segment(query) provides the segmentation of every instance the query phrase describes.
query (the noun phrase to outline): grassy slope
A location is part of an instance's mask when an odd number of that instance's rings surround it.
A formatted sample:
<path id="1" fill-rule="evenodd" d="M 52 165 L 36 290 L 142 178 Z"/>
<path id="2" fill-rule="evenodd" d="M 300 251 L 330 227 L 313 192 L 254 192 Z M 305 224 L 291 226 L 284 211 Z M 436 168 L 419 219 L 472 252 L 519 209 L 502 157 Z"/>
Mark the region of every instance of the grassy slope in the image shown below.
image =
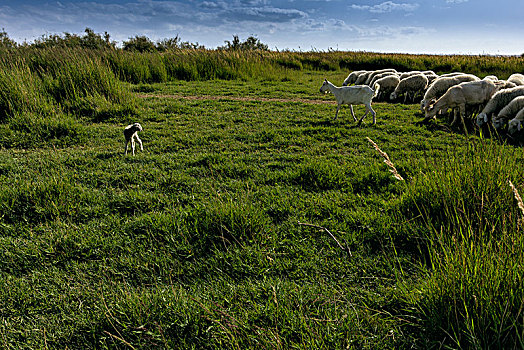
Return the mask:
<path id="1" fill-rule="evenodd" d="M 409 261 L 418 256 L 415 244 L 420 231 L 407 229 L 390 208 L 397 205 L 405 184 L 395 181 L 365 137 L 371 137 L 386 152 L 407 179 L 419 177 L 435 165 L 467 152 L 463 135 L 443 130 L 433 130 L 413 124 L 420 117 L 416 106 L 376 103 L 377 125 L 356 128 L 346 107 L 334 122 L 335 105 L 301 103 L 155 98 L 141 99 L 138 119 L 143 125 L 144 152 L 134 157 L 122 157 L 122 125 L 107 123 L 89 125 L 87 142 L 63 149 L 0 150 L 1 201 L 3 215 L 0 221 L 1 258 L 0 279 L 1 316 L 0 341 L 5 347 L 110 348 L 116 347 L 231 348 L 388 348 L 425 346 L 422 323 L 408 309 L 403 294 L 425 277 Z M 323 73 L 303 73 L 293 80 L 280 83 L 231 81 L 181 82 L 148 86 L 157 94 L 256 96 L 333 100 L 318 93 Z M 324 226 L 350 246 L 352 257 L 348 257 L 325 232 L 298 225 L 298 221 Z M 327 77 L 338 84 L 345 78 L 343 72 L 333 72 Z M 396 255 L 390 239 L 403 248 Z M 412 237 L 396 236 L 400 233 L 414 232 Z M 405 277 L 399 279 L 401 261 Z"/>

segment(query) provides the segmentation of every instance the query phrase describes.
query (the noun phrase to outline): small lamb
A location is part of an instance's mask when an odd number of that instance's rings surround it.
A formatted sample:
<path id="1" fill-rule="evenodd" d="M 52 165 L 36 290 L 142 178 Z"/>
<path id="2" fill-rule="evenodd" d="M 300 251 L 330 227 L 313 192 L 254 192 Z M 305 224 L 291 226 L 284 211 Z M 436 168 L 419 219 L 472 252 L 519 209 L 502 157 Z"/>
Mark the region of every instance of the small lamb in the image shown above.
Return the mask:
<path id="1" fill-rule="evenodd" d="M 123 154 L 127 155 L 128 145 L 129 141 L 131 144 L 132 151 L 133 157 L 135 154 L 135 137 L 136 139 L 140 145 L 140 148 L 143 152 L 143 145 L 141 140 L 138 136 L 138 131 L 142 131 L 143 130 L 142 126 L 138 123 L 128 125 L 124 130 L 125 144 L 125 153 Z"/>

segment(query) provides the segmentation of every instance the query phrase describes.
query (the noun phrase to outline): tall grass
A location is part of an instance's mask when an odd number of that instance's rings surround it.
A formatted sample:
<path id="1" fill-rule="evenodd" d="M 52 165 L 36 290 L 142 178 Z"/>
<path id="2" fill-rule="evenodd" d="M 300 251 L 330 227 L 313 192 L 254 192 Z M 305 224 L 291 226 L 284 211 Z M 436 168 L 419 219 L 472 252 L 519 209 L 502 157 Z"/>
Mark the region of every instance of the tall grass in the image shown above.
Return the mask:
<path id="1" fill-rule="evenodd" d="M 79 142 L 86 137 L 82 122 L 87 120 L 100 121 L 111 119 L 119 119 L 135 113 L 135 104 L 130 92 L 111 70 L 94 52 L 83 50 L 51 49 L 24 49 L 10 50 L 0 57 L 0 144 L 5 147 L 25 147 L 52 140 L 59 144 L 67 144 Z"/>
<path id="2" fill-rule="evenodd" d="M 523 180 L 519 167 L 521 160 L 520 152 L 489 142 L 469 145 L 467 152 L 459 156 L 452 153 L 448 155 L 449 161 L 439 165 L 435 164 L 430 172 L 416 178 L 403 199 L 400 209 L 408 217 L 417 217 L 413 226 L 427 243 L 429 262 L 424 281 L 420 285 L 414 302 L 426 321 L 426 329 L 431 338 L 453 347 L 470 348 L 509 348 L 524 344 L 524 292 L 522 288 L 524 281 L 524 239 L 521 213 L 515 201 L 513 192 L 508 183 L 509 179 L 522 186 Z"/>

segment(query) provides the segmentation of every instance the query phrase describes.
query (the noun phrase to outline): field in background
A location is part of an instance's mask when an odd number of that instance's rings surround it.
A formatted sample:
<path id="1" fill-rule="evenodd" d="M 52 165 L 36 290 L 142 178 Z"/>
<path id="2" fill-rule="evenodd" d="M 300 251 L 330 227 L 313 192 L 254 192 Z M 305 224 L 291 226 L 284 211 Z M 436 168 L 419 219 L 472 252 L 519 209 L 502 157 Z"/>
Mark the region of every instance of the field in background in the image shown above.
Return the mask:
<path id="1" fill-rule="evenodd" d="M 339 85 L 351 69 L 394 68 L 399 70 L 432 69 L 439 73 L 458 70 L 482 75 L 495 74 L 502 78 L 524 70 L 522 58 L 492 57 L 386 55 L 367 53 L 234 52 L 194 50 L 142 54 L 129 52 L 23 48 L 0 55 L 0 261 L 0 343 L 6 348 L 256 348 L 420 348 L 437 347 L 520 348 L 524 341 L 523 245 L 522 216 L 509 180 L 523 193 L 522 150 L 447 127 L 445 121 L 423 127 L 415 123 L 422 118 L 417 105 L 376 103 L 377 124 L 356 128 L 346 107 L 334 122 L 334 96 L 318 93 L 323 77 Z M 133 120 L 141 123 L 145 151 L 123 158 L 123 127 Z M 388 154 L 405 181 L 396 181 L 367 136 Z"/>

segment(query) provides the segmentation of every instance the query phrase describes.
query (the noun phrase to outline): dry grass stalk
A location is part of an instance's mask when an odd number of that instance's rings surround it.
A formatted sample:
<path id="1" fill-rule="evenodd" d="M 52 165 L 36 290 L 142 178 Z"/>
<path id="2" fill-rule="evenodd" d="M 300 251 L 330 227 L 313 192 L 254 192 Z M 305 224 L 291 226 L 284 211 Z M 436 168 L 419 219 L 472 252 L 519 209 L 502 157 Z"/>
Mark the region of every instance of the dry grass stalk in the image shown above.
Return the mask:
<path id="1" fill-rule="evenodd" d="M 522 213 L 522 214 L 524 218 L 524 203 L 516 188 L 512 182 L 510 181 L 512 180 L 508 180 L 510 186 L 513 191 L 516 201 L 517 199 L 517 204 Z"/>
<path id="2" fill-rule="evenodd" d="M 390 168 L 389 170 L 397 180 L 402 181 L 404 181 L 404 179 L 398 172 L 394 165 L 389 158 L 389 156 L 385 152 L 381 150 L 375 142 L 368 137 L 365 138 L 373 145 L 373 146 L 379 153 L 384 159 L 385 164 Z"/>

